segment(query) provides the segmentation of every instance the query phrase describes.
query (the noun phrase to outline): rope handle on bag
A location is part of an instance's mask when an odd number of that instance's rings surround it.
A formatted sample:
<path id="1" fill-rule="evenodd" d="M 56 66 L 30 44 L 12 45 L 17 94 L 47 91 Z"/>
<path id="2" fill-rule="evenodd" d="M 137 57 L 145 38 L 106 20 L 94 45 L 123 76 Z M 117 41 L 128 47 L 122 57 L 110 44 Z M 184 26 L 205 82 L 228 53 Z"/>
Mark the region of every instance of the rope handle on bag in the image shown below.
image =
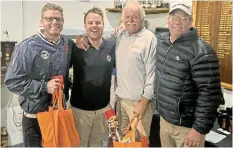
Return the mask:
<path id="1" fill-rule="evenodd" d="M 127 133 L 128 135 L 131 127 L 133 133 L 129 133 L 132 135 L 132 140 L 131 138 L 132 142 L 135 142 L 136 136 L 135 137 L 136 133 L 136 129 L 138 128 L 136 128 L 138 124 L 138 123 L 141 119 L 140 120 L 135 116 L 134 115 L 130 122 L 128 126 L 125 131 L 125 135 L 127 138 Z M 141 131 L 142 132 L 138 131 L 140 135 L 140 137 L 143 137 L 142 131 L 143 131 L 142 123 L 139 125 L 141 125 L 140 128 L 141 126 Z M 137 122 L 133 125 L 135 126 L 130 126 L 135 122 L 133 121 Z"/>
<path id="2" fill-rule="evenodd" d="M 52 98 L 53 109 L 55 109 L 56 105 L 58 105 L 58 109 L 60 110 L 64 110 L 62 103 L 62 98 L 63 100 L 62 96 L 63 97 L 62 91 L 62 87 L 63 83 L 62 85 L 63 81 L 61 80 L 59 81 L 60 85 L 58 86 L 58 90 L 53 93 Z"/>
<path id="3" fill-rule="evenodd" d="M 125 135 L 129 130 L 131 129 L 129 128 L 136 129 L 137 124 L 139 120 L 138 119 L 136 116 L 132 116 L 134 117 L 130 120 L 130 122 L 127 127 L 125 131 Z M 131 127 L 133 126 L 131 126 L 134 120 L 136 120 L 136 122 L 135 126 Z"/>

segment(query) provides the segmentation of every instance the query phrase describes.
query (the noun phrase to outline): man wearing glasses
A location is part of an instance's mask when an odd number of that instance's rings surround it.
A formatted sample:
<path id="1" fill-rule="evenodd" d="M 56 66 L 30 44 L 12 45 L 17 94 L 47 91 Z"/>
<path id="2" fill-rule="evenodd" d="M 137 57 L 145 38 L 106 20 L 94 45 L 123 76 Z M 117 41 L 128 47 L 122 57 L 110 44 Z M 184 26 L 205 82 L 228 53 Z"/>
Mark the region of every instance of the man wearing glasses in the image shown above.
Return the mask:
<path id="1" fill-rule="evenodd" d="M 41 25 L 43 28 L 38 34 L 28 38 L 23 41 L 15 47 L 8 70 L 6 75 L 5 84 L 10 91 L 19 95 L 19 102 L 21 106 L 24 111 L 23 122 L 22 120 L 23 131 L 24 147 L 41 147 L 41 133 L 39 125 L 37 120 L 36 113 L 46 110 L 51 102 L 51 96 L 58 88 L 59 84 L 57 79 L 51 79 L 52 76 L 62 75 L 67 78 L 68 74 L 68 68 L 67 64 L 69 60 L 70 48 L 73 43 L 71 40 L 66 39 L 62 36 L 60 34 L 63 28 L 64 19 L 63 18 L 63 10 L 60 6 L 53 4 L 48 3 L 42 8 L 41 13 Z"/>
<path id="2" fill-rule="evenodd" d="M 157 110 L 161 116 L 160 125 L 160 135 L 162 147 L 179 147 L 190 146 L 195 147 L 197 146 L 204 147 L 205 140 L 205 136 L 212 128 L 216 118 L 217 110 L 222 96 L 220 83 L 220 79 L 218 59 L 213 49 L 204 41 L 198 36 L 196 29 L 192 27 L 192 9 L 189 5 L 181 3 L 172 4 L 169 12 L 168 23 L 169 33 L 165 33 L 158 35 L 156 58 L 156 86 L 155 91 L 157 102 Z"/>

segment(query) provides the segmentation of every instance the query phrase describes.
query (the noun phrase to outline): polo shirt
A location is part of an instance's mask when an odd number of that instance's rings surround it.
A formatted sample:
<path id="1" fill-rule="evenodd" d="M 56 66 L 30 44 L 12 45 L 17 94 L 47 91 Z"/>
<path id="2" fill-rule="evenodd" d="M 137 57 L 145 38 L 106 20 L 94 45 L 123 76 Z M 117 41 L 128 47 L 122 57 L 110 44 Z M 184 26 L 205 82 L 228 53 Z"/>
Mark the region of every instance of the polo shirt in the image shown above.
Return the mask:
<path id="1" fill-rule="evenodd" d="M 102 44 L 99 49 L 95 49 L 94 47 L 90 45 L 90 48 L 86 51 L 82 49 L 77 48 L 73 50 L 72 55 L 71 62 L 73 66 L 73 87 L 71 93 L 71 97 L 70 101 L 71 105 L 79 109 L 92 111 L 101 109 L 105 107 L 109 104 L 110 100 L 110 95 L 111 77 L 115 60 L 115 40 L 105 40 L 104 38 Z"/>

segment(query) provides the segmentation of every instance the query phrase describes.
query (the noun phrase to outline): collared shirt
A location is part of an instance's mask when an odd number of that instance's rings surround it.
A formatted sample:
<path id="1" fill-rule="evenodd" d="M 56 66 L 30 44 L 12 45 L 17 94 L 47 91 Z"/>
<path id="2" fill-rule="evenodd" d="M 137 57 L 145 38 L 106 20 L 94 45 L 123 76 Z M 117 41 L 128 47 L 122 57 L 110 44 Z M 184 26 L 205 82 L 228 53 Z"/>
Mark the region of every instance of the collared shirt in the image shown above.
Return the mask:
<path id="1" fill-rule="evenodd" d="M 76 48 L 78 49 L 73 50 L 72 55 L 73 74 L 73 89 L 72 89 L 70 102 L 72 106 L 76 107 L 83 110 L 88 110 L 90 111 L 102 109 L 108 105 L 110 101 L 110 97 L 111 77 L 115 60 L 115 40 L 111 41 L 107 40 L 107 41 L 103 39 L 102 43 L 98 50 L 92 46 L 86 51 L 82 49 Z"/>
<path id="2" fill-rule="evenodd" d="M 120 97 L 126 99 L 133 100 L 137 101 L 144 97 L 151 100 L 154 96 L 155 71 L 155 55 L 156 51 L 155 47 L 156 47 L 157 40 L 154 34 L 147 29 L 143 28 L 142 30 L 135 34 L 129 36 L 127 32 L 123 32 L 117 36 L 116 53 L 116 61 L 117 83 L 116 94 Z"/>
<path id="3" fill-rule="evenodd" d="M 101 44 L 99 48 L 95 48 L 91 43 L 89 38 L 87 37 L 88 44 L 89 44 L 91 49 L 91 47 L 97 50 L 104 48 L 103 38 L 101 38 Z"/>

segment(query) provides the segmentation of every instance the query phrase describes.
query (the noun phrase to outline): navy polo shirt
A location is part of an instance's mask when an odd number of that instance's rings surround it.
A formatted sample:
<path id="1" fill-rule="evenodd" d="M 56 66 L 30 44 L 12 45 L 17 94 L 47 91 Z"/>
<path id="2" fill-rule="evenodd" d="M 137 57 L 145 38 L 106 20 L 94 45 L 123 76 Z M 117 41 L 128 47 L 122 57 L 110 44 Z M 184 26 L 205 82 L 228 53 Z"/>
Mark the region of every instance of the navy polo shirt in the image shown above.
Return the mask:
<path id="1" fill-rule="evenodd" d="M 76 107 L 83 110 L 97 110 L 101 109 L 105 107 L 109 104 L 110 100 L 110 95 L 111 77 L 115 60 L 115 40 L 106 40 L 104 38 L 102 44 L 99 49 L 96 49 L 92 46 L 86 51 L 82 49 L 75 48 L 72 53 L 73 76 L 73 87 L 71 93 L 71 98 L 70 102 L 72 106 Z"/>

